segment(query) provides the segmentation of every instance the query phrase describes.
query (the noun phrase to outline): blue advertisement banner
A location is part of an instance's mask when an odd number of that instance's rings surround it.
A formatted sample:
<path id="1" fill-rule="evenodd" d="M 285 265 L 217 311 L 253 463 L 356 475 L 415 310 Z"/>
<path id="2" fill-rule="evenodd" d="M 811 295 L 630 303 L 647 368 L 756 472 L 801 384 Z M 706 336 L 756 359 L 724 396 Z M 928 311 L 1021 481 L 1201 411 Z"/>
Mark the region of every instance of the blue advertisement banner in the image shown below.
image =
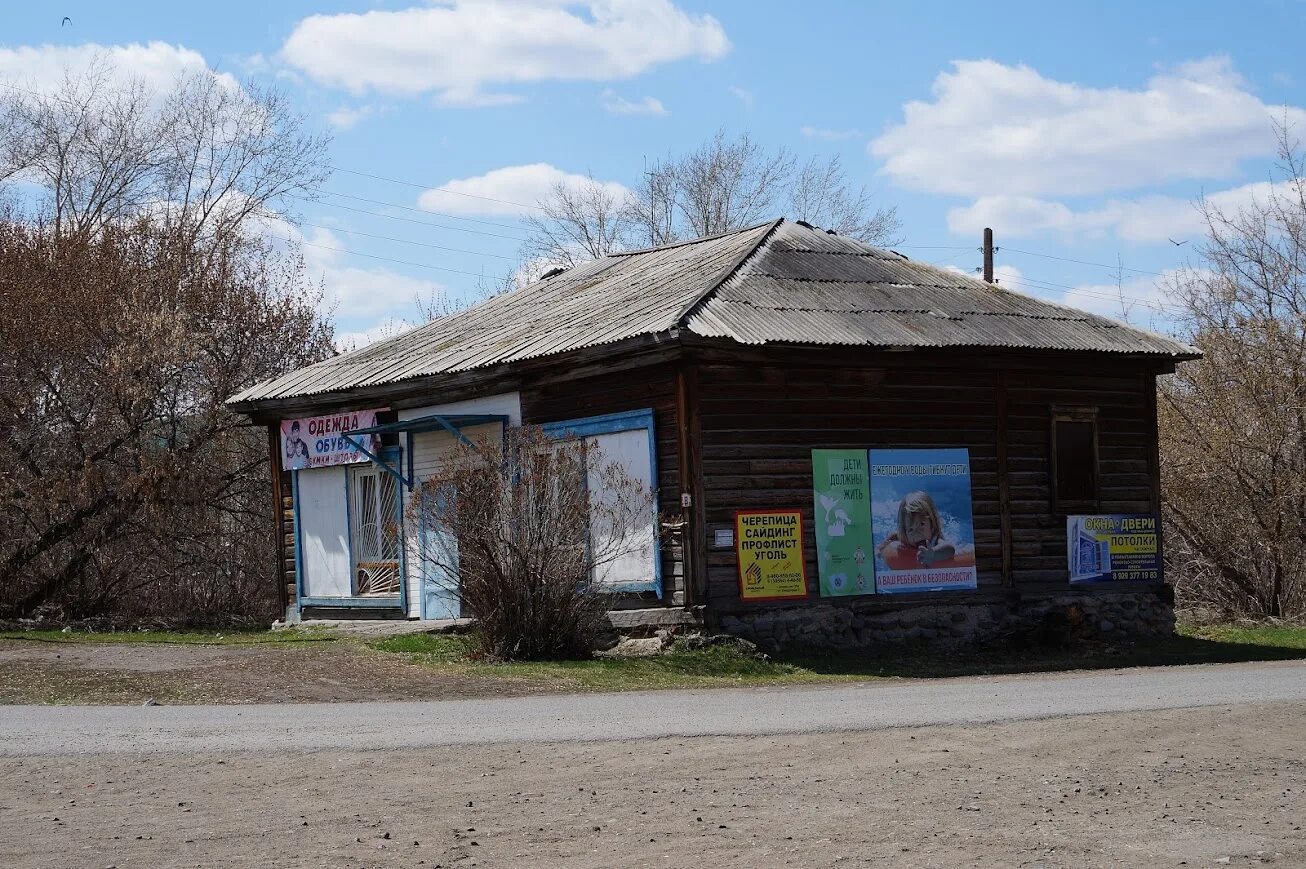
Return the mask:
<path id="1" fill-rule="evenodd" d="M 1067 517 L 1068 570 L 1071 584 L 1118 581 L 1160 581 L 1162 577 L 1159 538 L 1159 518 L 1154 514 L 1108 514 L 1100 515 Z"/>
<path id="2" fill-rule="evenodd" d="M 870 450 L 870 480 L 876 592 L 895 593 L 976 588 L 977 583 L 968 449 L 962 448 Z"/>

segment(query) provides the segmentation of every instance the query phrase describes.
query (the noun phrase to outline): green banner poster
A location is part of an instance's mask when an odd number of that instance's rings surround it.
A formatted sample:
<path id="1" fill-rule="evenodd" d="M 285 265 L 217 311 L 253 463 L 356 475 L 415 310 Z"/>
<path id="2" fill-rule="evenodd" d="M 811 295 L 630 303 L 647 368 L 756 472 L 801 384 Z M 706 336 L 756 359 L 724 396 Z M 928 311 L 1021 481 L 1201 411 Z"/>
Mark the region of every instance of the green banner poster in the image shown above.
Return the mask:
<path id="1" fill-rule="evenodd" d="M 868 454 L 866 450 L 812 450 L 814 500 L 814 520 L 821 596 L 841 596 L 873 594 L 875 590 L 868 476 Z"/>

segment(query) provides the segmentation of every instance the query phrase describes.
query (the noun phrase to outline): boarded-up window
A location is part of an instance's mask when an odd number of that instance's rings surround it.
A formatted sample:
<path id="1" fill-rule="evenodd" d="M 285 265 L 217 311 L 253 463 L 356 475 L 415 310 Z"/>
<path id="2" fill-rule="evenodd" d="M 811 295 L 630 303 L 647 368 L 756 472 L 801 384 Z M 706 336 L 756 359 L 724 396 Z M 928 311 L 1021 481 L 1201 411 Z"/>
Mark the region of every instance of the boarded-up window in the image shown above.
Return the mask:
<path id="1" fill-rule="evenodd" d="M 591 544 L 598 551 L 620 551 L 619 556 L 603 566 L 594 580 L 607 586 L 637 590 L 657 590 L 656 510 L 651 507 L 643 522 L 625 530 L 624 538 L 615 538 L 613 529 L 600 521 L 593 522 L 590 530 Z M 591 440 L 597 444 L 601 461 L 618 464 L 631 480 L 651 491 L 655 486 L 650 446 L 651 431 L 642 428 L 626 431 L 596 435 Z M 587 480 L 592 500 L 612 498 L 612 494 L 604 490 L 598 476 L 600 469 L 590 466 Z"/>
<path id="2" fill-rule="evenodd" d="M 1051 448 L 1053 496 L 1054 507 L 1060 512 L 1097 506 L 1098 454 L 1096 408 L 1055 408 L 1052 414 Z"/>
<path id="3" fill-rule="evenodd" d="M 347 466 L 328 467 L 293 471 L 296 525 L 299 547 L 302 594 L 307 598 L 337 598 L 351 596 L 348 511 L 345 499 Z"/>
<path id="4" fill-rule="evenodd" d="M 598 465 L 615 464 L 632 480 L 650 492 L 655 492 L 657 474 L 653 411 L 648 409 L 582 419 L 544 424 L 543 430 L 552 437 L 563 439 L 581 438 L 595 446 L 595 451 L 587 453 L 586 484 L 593 502 L 612 496 L 603 489 Z M 588 545 L 598 550 L 609 552 L 620 551 L 618 556 L 606 562 L 594 580 L 612 590 L 662 593 L 661 570 L 657 541 L 657 505 L 655 497 L 645 521 L 630 529 L 626 529 L 620 538 L 614 537 L 614 530 L 599 522 L 591 522 Z"/>

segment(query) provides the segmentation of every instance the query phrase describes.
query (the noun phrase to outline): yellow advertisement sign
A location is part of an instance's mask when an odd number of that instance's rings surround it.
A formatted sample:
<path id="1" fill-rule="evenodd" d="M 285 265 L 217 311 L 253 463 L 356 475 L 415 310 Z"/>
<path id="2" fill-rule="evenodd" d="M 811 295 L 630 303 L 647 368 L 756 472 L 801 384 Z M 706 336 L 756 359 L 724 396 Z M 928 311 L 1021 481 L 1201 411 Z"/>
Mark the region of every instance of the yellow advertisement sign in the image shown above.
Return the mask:
<path id="1" fill-rule="evenodd" d="M 740 511 L 735 514 L 735 537 L 741 597 L 745 600 L 776 600 L 799 599 L 808 597 L 802 536 L 802 518 L 800 510 L 779 510 L 775 511 Z"/>
<path id="2" fill-rule="evenodd" d="M 1158 542 L 1156 532 L 1144 534 L 1113 534 L 1106 537 L 1111 555 L 1156 555 L 1158 551 Z"/>

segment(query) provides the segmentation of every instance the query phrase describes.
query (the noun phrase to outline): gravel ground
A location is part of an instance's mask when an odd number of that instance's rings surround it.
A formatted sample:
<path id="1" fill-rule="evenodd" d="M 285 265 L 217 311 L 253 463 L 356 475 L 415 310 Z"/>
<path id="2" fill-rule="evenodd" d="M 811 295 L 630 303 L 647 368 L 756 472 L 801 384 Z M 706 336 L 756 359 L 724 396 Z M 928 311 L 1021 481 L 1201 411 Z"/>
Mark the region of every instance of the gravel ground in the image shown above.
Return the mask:
<path id="1" fill-rule="evenodd" d="M 8 867 L 523 866 L 846 866 L 885 863 L 904 866 L 1306 865 L 1305 703 L 1285 702 L 936 727 L 903 727 L 858 733 L 646 739 L 639 741 L 465 745 L 382 751 L 126 753 L 0 758 L 0 864 Z"/>

